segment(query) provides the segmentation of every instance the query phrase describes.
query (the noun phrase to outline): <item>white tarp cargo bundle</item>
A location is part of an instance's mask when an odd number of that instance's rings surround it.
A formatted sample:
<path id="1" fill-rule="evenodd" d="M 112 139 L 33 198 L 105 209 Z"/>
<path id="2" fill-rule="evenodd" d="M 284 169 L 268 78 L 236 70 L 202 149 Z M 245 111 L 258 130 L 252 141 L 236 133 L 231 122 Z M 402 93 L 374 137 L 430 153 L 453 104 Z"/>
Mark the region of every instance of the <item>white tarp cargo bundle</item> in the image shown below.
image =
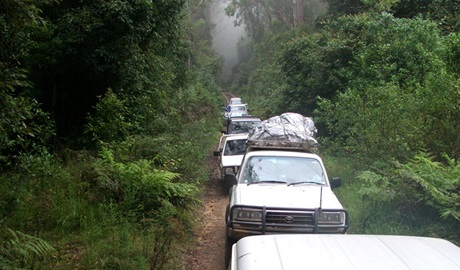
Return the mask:
<path id="1" fill-rule="evenodd" d="M 314 137 L 317 132 L 317 130 L 312 119 L 296 113 L 285 113 L 278 116 L 275 116 L 263 121 L 261 124 L 253 128 L 249 134 L 248 141 L 248 146 L 249 150 L 256 148 L 274 148 L 298 150 L 313 152 L 317 151 L 318 143 Z"/>

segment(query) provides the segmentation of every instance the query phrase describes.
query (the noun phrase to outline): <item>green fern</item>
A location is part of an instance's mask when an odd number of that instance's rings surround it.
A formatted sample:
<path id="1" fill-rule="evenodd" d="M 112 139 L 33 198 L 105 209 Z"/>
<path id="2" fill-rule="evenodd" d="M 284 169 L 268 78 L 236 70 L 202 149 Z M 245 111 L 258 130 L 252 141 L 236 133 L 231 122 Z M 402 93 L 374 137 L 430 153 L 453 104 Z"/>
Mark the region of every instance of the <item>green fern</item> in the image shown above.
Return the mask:
<path id="1" fill-rule="evenodd" d="M 401 166 L 400 175 L 404 176 L 406 179 L 416 183 L 422 187 L 424 193 L 423 198 L 426 203 L 436 208 L 440 211 L 440 216 L 444 218 L 451 217 L 460 221 L 460 198 L 459 194 L 460 188 L 460 179 L 458 176 L 460 172 L 460 164 L 454 160 L 449 158 L 445 154 L 446 161 L 446 165 L 432 160 L 434 158 L 425 153 L 420 153 L 413 158 L 410 162 Z"/>
<path id="2" fill-rule="evenodd" d="M 44 257 L 47 253 L 54 250 L 52 246 L 42 239 L 18 231 L 14 231 L 10 229 L 6 229 L 5 234 L 4 232 L 5 237 L 2 241 L 0 248 L 0 269 L 25 269 L 33 263 L 34 258 Z"/>

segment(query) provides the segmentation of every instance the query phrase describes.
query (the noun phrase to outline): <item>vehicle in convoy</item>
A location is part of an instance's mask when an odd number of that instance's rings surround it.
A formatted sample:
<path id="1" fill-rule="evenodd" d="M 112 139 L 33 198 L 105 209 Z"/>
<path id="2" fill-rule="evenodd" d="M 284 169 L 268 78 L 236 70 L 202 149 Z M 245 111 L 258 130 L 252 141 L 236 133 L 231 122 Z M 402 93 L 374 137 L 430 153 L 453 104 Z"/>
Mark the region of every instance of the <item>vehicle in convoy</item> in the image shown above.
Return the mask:
<path id="1" fill-rule="evenodd" d="M 225 174 L 235 174 L 238 172 L 243 156 L 246 152 L 246 148 L 247 134 L 236 134 L 232 135 L 222 135 L 217 152 L 216 150 L 213 155 L 219 157 L 219 168 L 221 175 L 221 183 L 224 191 L 228 192 L 228 191 L 232 184 L 233 183 L 229 182 L 224 178 Z"/>
<path id="2" fill-rule="evenodd" d="M 449 270 L 460 269 L 460 247 L 444 239 L 425 237 L 388 235 L 360 235 L 348 234 L 344 235 L 314 234 L 292 235 L 281 234 L 277 235 L 265 235 L 245 237 L 233 246 L 231 260 L 228 270 L 292 270 L 315 269 L 340 270 L 399 269 L 427 270 L 438 269 Z"/>
<path id="3" fill-rule="evenodd" d="M 256 117 L 250 116 L 236 116 L 230 118 L 226 127 L 226 130 L 223 131 L 223 133 L 228 134 L 239 134 L 248 133 L 256 126 L 261 123 L 261 119 Z"/>
<path id="4" fill-rule="evenodd" d="M 232 99 L 231 97 L 229 104 L 232 105 L 242 104 L 242 102 L 241 98 L 237 97 L 233 97 Z"/>
<path id="5" fill-rule="evenodd" d="M 226 245 L 225 258 L 228 265 L 232 245 L 241 238 L 253 235 L 292 233 L 300 234 L 309 233 L 345 233 L 348 228 L 348 214 L 331 189 L 341 185 L 341 179 L 337 177 L 330 180 L 321 158 L 316 154 L 318 145 L 314 137 L 316 129 L 312 120 L 299 114 L 291 113 L 286 113 L 279 116 L 273 117 L 264 121 L 250 132 L 248 136 L 246 152 L 243 158 L 240 168 L 236 174 L 231 172 L 224 175 L 225 179 L 233 184 L 230 190 L 229 201 L 226 211 Z"/>
<path id="6" fill-rule="evenodd" d="M 246 111 L 247 113 L 247 104 L 237 104 L 235 105 L 231 105 L 227 106 L 228 108 L 228 112 L 241 111 Z"/>
<path id="7" fill-rule="evenodd" d="M 228 105 L 224 113 L 223 120 L 223 124 L 226 125 L 228 121 L 231 117 L 248 115 L 247 105 L 245 104 L 239 104 L 237 105 Z"/>

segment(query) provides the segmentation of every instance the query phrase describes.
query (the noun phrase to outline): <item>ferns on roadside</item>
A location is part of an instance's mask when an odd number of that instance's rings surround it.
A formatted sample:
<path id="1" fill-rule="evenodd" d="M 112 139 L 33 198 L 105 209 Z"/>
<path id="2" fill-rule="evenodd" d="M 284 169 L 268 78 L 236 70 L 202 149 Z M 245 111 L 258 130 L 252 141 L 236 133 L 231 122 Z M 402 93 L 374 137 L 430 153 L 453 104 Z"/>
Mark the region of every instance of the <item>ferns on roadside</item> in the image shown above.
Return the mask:
<path id="1" fill-rule="evenodd" d="M 434 158 L 425 153 L 419 153 L 411 160 L 406 164 L 401 165 L 399 172 L 402 177 L 420 186 L 422 194 L 421 199 L 427 203 L 440 211 L 440 216 L 443 218 L 451 217 L 460 222 L 460 205 L 459 201 L 460 181 L 459 175 L 460 169 L 460 163 L 450 158 L 446 155 L 443 156 L 447 160 L 446 165 L 439 162 L 433 161 Z"/>
<path id="2" fill-rule="evenodd" d="M 44 256 L 49 252 L 54 250 L 54 248 L 42 239 L 17 231 L 6 228 L 2 234 L 3 239 L 0 246 L 0 269 L 23 269 L 37 259 Z"/>

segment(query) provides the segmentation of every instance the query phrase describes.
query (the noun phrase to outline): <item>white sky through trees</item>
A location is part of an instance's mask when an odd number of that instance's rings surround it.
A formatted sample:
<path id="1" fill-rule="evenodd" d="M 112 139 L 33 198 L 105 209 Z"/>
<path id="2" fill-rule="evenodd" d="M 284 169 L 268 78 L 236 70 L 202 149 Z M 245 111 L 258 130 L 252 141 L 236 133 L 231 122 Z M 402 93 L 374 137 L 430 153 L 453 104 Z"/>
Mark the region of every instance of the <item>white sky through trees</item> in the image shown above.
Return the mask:
<path id="1" fill-rule="evenodd" d="M 224 9 L 228 4 L 228 0 L 215 0 L 211 10 L 211 20 L 215 27 L 214 31 L 212 32 L 213 38 L 213 48 L 218 54 L 222 55 L 224 59 L 222 75 L 224 80 L 230 77 L 232 67 L 238 62 L 237 49 L 237 44 L 244 31 L 244 27 L 242 26 L 235 27 L 234 22 L 235 18 L 227 16 Z"/>

